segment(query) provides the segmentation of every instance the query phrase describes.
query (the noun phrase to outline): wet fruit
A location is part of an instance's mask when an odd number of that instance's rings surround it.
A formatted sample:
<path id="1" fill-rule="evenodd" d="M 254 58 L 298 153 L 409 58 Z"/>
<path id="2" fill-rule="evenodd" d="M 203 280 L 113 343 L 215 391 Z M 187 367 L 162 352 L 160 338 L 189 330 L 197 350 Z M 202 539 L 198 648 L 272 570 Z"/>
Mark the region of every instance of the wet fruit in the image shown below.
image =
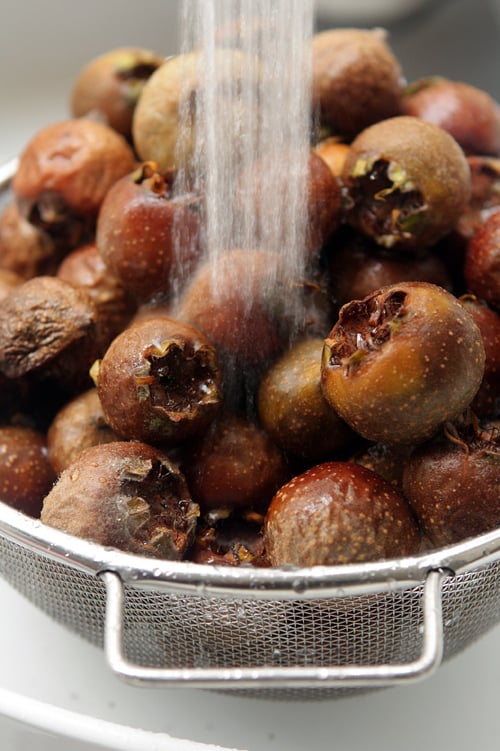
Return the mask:
<path id="1" fill-rule="evenodd" d="M 416 443 L 431 436 L 448 420 L 455 418 L 470 404 L 478 389 L 484 373 L 485 353 L 480 331 L 469 314 L 455 297 L 442 288 L 425 282 L 407 282 L 383 288 L 361 300 L 348 303 L 340 310 L 339 319 L 325 341 L 322 364 L 322 386 L 325 397 L 349 425 L 367 439 L 392 444 Z"/>
<path id="2" fill-rule="evenodd" d="M 94 446 L 84 451 L 62 474 L 44 501 L 41 518 L 44 523 L 70 534 L 129 552 L 156 558 L 177 560 L 183 557 L 193 541 L 199 510 L 197 505 L 192 501 L 184 478 L 176 466 L 159 450 L 139 442 L 116 442 Z"/>
<path id="3" fill-rule="evenodd" d="M 279 490 L 273 499 L 266 516 L 264 528 L 265 547 L 272 565 L 293 565 L 298 566 L 331 565 L 378 560 L 408 555 L 416 552 L 420 542 L 420 536 L 417 524 L 404 497 L 391 485 L 375 473 L 358 465 L 342 462 L 328 462 L 316 466 L 293 479 Z"/>

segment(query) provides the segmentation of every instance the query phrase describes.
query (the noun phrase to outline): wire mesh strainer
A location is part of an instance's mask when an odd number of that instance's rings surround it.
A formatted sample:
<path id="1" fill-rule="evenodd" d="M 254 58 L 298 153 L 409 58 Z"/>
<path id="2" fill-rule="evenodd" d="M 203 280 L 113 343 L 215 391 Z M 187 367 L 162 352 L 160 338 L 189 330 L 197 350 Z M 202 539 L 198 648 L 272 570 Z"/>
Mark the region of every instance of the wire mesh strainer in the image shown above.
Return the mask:
<path id="1" fill-rule="evenodd" d="M 0 502 L 0 575 L 49 616 L 95 645 L 104 646 L 110 667 L 121 677 L 138 684 L 177 685 L 233 691 L 239 694 L 282 699 L 321 699 L 424 678 L 439 666 L 442 660 L 458 653 L 500 621 L 500 530 L 436 551 L 404 559 L 367 564 L 303 569 L 259 569 L 210 566 L 145 559 L 75 538 L 45 526 Z M 16 168 L 16 160 L 0 169 L 0 190 L 7 185 Z"/>

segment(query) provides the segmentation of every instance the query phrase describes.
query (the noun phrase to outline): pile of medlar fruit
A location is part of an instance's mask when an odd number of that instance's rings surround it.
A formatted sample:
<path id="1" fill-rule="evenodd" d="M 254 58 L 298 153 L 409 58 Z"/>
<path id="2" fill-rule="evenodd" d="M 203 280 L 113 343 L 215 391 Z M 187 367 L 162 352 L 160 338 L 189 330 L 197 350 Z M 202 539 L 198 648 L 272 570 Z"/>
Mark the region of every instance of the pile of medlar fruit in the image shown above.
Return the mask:
<path id="1" fill-rule="evenodd" d="M 236 566 L 332 565 L 413 555 L 500 528 L 500 107 L 484 90 L 436 75 L 408 84 L 382 30 L 334 29 L 312 36 L 311 145 L 307 175 L 307 219 L 303 277 L 289 279 L 279 254 L 266 248 L 222 248 L 215 263 L 207 260 L 206 202 L 202 189 L 178 189 L 177 176 L 191 160 L 194 138 L 176 148 L 180 132 L 184 73 L 190 71 L 188 98 L 196 98 L 196 52 L 167 58 L 146 50 L 122 47 L 92 61 L 78 75 L 71 93 L 71 117 L 40 130 L 24 148 L 0 221 L 0 499 L 19 510 L 70 534 L 147 557 Z M 244 75 L 245 59 L 222 43 L 217 55 L 230 55 L 235 75 Z M 258 175 L 263 164 L 244 165 Z M 263 207 L 255 203 L 257 227 Z"/>

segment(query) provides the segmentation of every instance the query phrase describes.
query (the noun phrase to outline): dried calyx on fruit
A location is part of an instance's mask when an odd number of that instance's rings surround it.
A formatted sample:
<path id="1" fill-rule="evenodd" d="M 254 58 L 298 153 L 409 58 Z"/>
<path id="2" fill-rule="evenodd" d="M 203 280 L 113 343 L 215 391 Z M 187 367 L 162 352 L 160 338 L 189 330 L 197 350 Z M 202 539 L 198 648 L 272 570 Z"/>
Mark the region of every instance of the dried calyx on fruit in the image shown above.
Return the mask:
<path id="1" fill-rule="evenodd" d="M 325 341 L 322 365 L 322 386 L 325 397 L 352 428 L 369 440 L 405 444 L 417 443 L 430 437 L 447 421 L 455 418 L 468 406 L 478 389 L 484 374 L 485 353 L 480 331 L 469 314 L 455 297 L 437 285 L 421 282 L 407 282 L 380 289 L 360 301 L 352 301 L 341 308 L 338 321 Z"/>
<path id="2" fill-rule="evenodd" d="M 148 319 L 125 329 L 112 343 L 100 361 L 93 364 L 92 373 L 107 422 L 116 433 L 123 438 L 171 445 L 193 438 L 207 428 L 216 415 L 222 400 L 221 377 L 216 350 L 208 339 L 192 326 L 165 317 Z"/>
<path id="3" fill-rule="evenodd" d="M 192 501 L 184 478 L 175 464 L 161 451 L 143 443 L 123 441 L 107 443 L 86 449 L 62 474 L 44 501 L 41 518 L 44 523 L 70 534 L 133 553 L 159 558 L 177 560 L 182 558 L 193 542 L 199 511 L 198 505 Z"/>
<path id="4" fill-rule="evenodd" d="M 399 116 L 378 122 L 361 132 L 354 140 L 345 161 L 342 174 L 346 196 L 346 215 L 348 223 L 379 244 L 389 248 L 395 247 L 412 250 L 431 246 L 452 229 L 466 206 L 470 193 L 470 169 L 464 153 L 452 136 L 439 127 L 410 116 Z"/>
<path id="5" fill-rule="evenodd" d="M 415 448 L 405 466 L 403 480 L 404 491 L 417 515 L 424 532 L 434 546 L 440 546 L 450 544 L 500 527 L 500 431 L 498 425 L 480 421 L 469 411 L 462 419 L 445 425 L 443 432 L 432 441 Z"/>

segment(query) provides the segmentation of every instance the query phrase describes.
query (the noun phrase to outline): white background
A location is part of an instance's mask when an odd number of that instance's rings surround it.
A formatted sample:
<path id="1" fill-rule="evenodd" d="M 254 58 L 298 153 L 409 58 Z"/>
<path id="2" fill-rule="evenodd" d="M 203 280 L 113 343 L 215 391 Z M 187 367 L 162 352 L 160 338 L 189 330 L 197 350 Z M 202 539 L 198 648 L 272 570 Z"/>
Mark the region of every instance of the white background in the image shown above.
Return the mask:
<path id="1" fill-rule="evenodd" d="M 61 629 L 0 581 L 0 687 L 81 713 L 190 740 L 253 751 L 292 751 L 334 749 L 345 751 L 422 751 L 429 748 L 444 751 L 497 751 L 500 747 L 500 626 L 443 666 L 434 677 L 415 685 L 332 702 L 292 704 L 239 699 L 191 690 L 136 689 L 121 683 L 108 670 L 101 652 Z M 177 0 L 144 0 L 140 3 L 121 0 L 87 0 L 81 3 L 69 3 L 65 0 L 0 0 L 0 163 L 17 154 L 29 138 L 43 125 L 68 116 L 69 88 L 81 66 L 92 57 L 114 47 L 132 44 L 149 48 L 166 55 L 177 51 Z M 438 72 L 484 86 L 500 98 L 500 35 L 494 11 L 498 2 L 446 0 L 432 3 L 433 15 L 417 14 L 391 20 L 392 41 L 409 79 Z M 26 724 L 0 717 L 0 746 L 3 751 L 88 751 L 90 746 L 29 730 L 30 708 L 26 709 Z M 332 3 L 327 23 L 346 22 L 345 5 Z M 371 2 L 369 23 L 380 21 Z"/>

